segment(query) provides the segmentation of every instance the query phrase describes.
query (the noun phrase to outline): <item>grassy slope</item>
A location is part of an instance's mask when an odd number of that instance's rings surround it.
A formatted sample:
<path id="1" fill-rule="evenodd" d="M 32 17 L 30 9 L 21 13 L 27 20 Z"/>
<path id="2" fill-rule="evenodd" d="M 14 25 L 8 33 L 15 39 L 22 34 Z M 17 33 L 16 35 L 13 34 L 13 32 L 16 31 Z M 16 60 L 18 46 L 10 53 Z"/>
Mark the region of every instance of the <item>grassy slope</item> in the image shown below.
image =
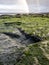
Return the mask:
<path id="1" fill-rule="evenodd" d="M 33 35 L 34 34 L 38 35 L 45 38 L 45 40 L 35 44 L 32 44 L 25 48 L 23 57 L 21 59 L 19 62 L 16 62 L 16 65 L 49 65 L 49 35 L 48 37 L 49 33 L 49 18 L 45 17 L 39 17 L 27 16 L 23 16 L 20 18 L 10 18 L 4 19 L 0 19 L 0 32 L 4 32 L 2 31 L 6 32 L 4 31 L 8 32 L 12 32 L 14 30 L 12 29 L 11 31 L 11 28 L 15 28 L 18 27 L 24 30 L 26 31 L 24 32 L 26 32 Z M 6 22 L 10 23 L 11 22 L 16 22 L 16 24 L 11 24 L 13 25 L 9 24 L 10 25 L 6 26 L 2 23 Z M 19 25 L 18 23 L 19 21 Z"/>

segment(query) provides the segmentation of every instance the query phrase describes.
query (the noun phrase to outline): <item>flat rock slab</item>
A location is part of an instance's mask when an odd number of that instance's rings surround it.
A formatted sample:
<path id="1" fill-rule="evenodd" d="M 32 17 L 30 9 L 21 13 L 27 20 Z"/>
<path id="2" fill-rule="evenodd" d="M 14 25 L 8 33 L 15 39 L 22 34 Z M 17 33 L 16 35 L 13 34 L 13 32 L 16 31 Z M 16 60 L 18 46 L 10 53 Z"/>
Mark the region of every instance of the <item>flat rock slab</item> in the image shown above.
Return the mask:
<path id="1" fill-rule="evenodd" d="M 14 65 L 16 61 L 18 61 L 21 57 L 23 53 L 23 50 L 27 45 L 32 43 L 37 42 L 41 40 L 41 38 L 37 36 L 32 36 L 26 33 L 20 29 L 16 29 L 18 28 L 14 29 L 14 30 L 11 34 L 10 32 L 6 32 L 0 33 L 0 63 L 3 65 Z M 20 49 L 22 46 L 23 48 L 21 51 Z"/>
<path id="2" fill-rule="evenodd" d="M 18 42 L 16 42 L 12 39 L 6 35 L 4 34 L 0 34 L 0 53 L 4 52 L 4 54 L 6 50 L 8 53 L 8 48 L 15 47 L 15 46 L 18 47 Z M 4 51 L 4 49 L 5 49 L 5 50 Z"/>
<path id="3" fill-rule="evenodd" d="M 4 34 L 0 33 L 0 61 L 1 65 L 14 65 L 14 64 L 18 59 L 19 58 L 22 56 L 23 53 L 20 49 L 19 51 L 20 47 L 21 47 L 23 46 L 19 45 L 20 43 L 15 41 L 15 40 L 12 39 L 8 36 Z"/>

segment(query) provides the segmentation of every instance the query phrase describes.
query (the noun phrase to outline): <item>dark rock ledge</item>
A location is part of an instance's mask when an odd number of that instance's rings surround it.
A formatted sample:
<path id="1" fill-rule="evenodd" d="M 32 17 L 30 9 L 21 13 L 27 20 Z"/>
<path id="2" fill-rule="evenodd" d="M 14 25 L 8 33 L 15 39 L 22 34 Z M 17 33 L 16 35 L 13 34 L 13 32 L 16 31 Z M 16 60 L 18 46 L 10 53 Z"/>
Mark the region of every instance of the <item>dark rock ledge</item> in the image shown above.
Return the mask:
<path id="1" fill-rule="evenodd" d="M 22 30 L 21 29 L 17 29 L 15 33 L 5 32 L 0 33 L 0 64 L 3 65 L 14 65 L 16 61 L 20 61 L 19 60 L 23 54 L 24 47 L 25 48 L 28 44 L 32 44 L 38 42 L 42 40 L 39 36 L 35 35 L 33 35 L 33 36 L 26 33 Z M 21 50 L 20 51 L 21 46 L 23 49 Z"/>

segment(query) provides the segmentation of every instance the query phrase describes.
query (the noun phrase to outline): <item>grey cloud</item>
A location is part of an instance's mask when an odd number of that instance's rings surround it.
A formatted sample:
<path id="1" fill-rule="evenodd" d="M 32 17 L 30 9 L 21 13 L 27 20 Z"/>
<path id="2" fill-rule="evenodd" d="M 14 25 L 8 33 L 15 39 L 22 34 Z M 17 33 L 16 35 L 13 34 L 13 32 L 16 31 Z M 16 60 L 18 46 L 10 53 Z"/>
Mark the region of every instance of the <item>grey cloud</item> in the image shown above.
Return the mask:
<path id="1" fill-rule="evenodd" d="M 5 13 L 9 12 L 12 13 L 10 12 L 16 13 L 14 12 L 19 13 L 30 13 L 43 12 L 49 12 L 49 0 L 0 0 L 0 13 L 6 12 Z"/>
<path id="2" fill-rule="evenodd" d="M 2 4 L 5 5 L 3 4 L 7 5 L 12 4 L 16 4 L 17 0 L 0 0 L 0 4 Z"/>

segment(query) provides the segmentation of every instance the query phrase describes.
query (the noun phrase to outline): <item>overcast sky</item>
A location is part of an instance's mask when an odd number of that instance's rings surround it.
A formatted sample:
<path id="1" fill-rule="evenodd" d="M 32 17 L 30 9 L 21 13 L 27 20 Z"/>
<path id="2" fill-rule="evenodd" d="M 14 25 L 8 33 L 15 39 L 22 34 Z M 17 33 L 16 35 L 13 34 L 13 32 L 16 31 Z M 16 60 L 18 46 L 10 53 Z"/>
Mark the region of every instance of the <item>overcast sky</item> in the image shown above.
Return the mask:
<path id="1" fill-rule="evenodd" d="M 43 12 L 48 11 L 49 11 L 49 0 L 0 0 L 0 13 L 17 13 L 22 12 L 20 13 L 25 12 L 40 12 L 41 10 L 41 12 L 45 11 Z"/>

